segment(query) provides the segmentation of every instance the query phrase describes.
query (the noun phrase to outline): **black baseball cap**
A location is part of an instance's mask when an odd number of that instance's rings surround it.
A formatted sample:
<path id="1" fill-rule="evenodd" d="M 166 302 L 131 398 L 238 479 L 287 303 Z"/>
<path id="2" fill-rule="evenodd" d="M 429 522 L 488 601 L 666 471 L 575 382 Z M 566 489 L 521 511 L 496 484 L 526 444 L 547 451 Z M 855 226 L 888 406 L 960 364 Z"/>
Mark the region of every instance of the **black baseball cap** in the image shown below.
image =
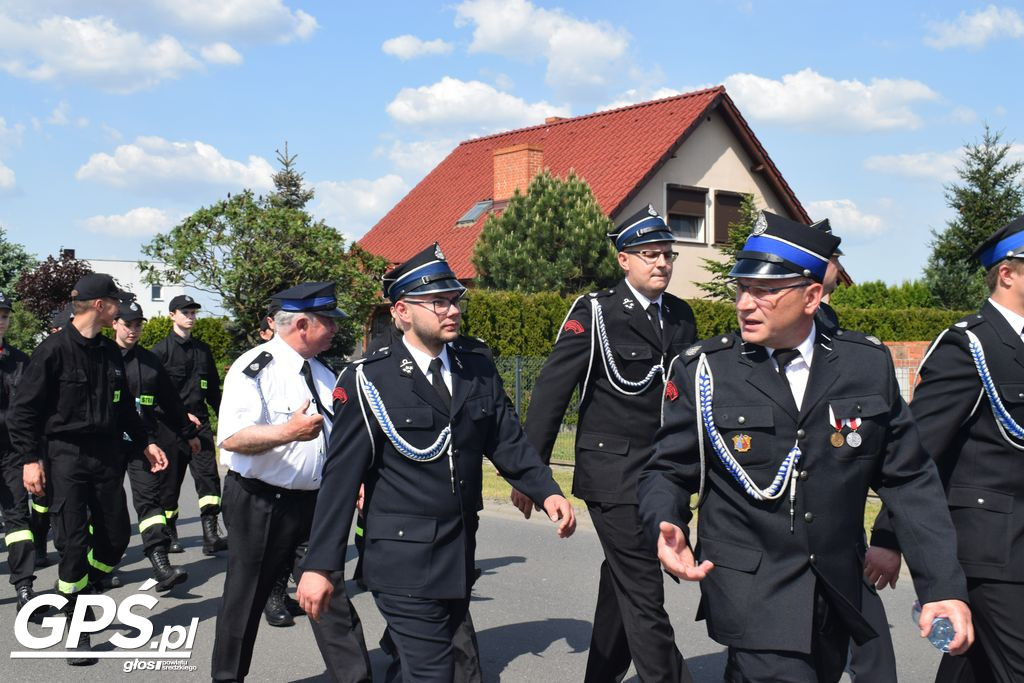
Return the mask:
<path id="1" fill-rule="evenodd" d="M 119 301 L 128 299 L 131 295 L 119 289 L 110 275 L 102 273 L 90 273 L 79 279 L 71 293 L 71 300 L 76 301 L 86 301 L 103 298 L 113 298 Z"/>
<path id="2" fill-rule="evenodd" d="M 119 309 L 116 318 L 126 323 L 145 318 L 142 308 L 134 299 L 130 301 L 123 302 L 119 305 Z"/>
<path id="3" fill-rule="evenodd" d="M 200 309 L 202 305 L 197 302 L 190 295 L 182 294 L 172 298 L 169 303 L 169 312 L 173 312 L 178 310 L 195 309 Z"/>

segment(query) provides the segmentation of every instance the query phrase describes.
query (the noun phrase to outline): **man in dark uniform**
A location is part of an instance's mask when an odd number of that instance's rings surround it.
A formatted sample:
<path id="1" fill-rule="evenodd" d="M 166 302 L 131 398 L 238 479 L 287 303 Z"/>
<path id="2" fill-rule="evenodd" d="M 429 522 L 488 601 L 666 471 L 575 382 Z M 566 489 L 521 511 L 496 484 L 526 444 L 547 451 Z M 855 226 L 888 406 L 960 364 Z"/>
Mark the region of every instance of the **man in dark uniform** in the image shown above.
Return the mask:
<path id="1" fill-rule="evenodd" d="M 157 433 L 157 421 L 170 431 L 186 438 L 193 454 L 199 450 L 198 429 L 188 418 L 175 387 L 155 355 L 137 345 L 145 319 L 141 306 L 133 300 L 121 303 L 114 322 L 115 342 L 120 348 L 125 367 L 128 386 L 135 399 L 138 413 L 148 424 L 150 433 Z M 132 493 L 132 500 L 137 516 L 145 554 L 152 564 L 157 591 L 163 592 L 188 579 L 188 573 L 170 564 L 167 553 L 171 540 L 161 500 L 163 480 L 167 471 L 153 473 L 138 444 L 125 438 L 121 443 Z"/>
<path id="2" fill-rule="evenodd" d="M 968 316 L 941 333 L 925 356 L 911 406 L 925 450 L 936 462 L 955 529 L 958 556 L 966 578 L 978 642 L 962 657 L 943 656 L 936 681 L 1024 681 L 1024 469 L 1021 465 L 1024 432 L 1024 341 L 1024 216 L 996 231 L 974 253 L 985 269 L 991 296 L 978 313 Z M 898 521 L 899 511 L 882 510 L 876 521 L 871 546 L 908 554 L 904 541 L 893 536 L 891 528 Z"/>
<path id="3" fill-rule="evenodd" d="M 163 502 L 168 528 L 172 536 L 171 552 L 184 552 L 176 536 L 180 492 L 187 468 L 191 471 L 198 496 L 203 536 L 203 554 L 211 555 L 227 548 L 227 539 L 220 536 L 217 520 L 221 502 L 221 487 L 207 405 L 217 412 L 221 400 L 220 379 L 210 347 L 191 335 L 201 305 L 188 295 L 177 295 L 169 303 L 172 331 L 151 349 L 166 369 L 177 389 L 191 420 L 199 426 L 200 451 L 193 455 L 184 437 L 162 429 L 160 435 L 171 464 L 171 470 L 165 480 Z"/>
<path id="4" fill-rule="evenodd" d="M 298 594 L 300 604 L 314 621 L 331 601 L 332 573 L 343 568 L 350 525 L 360 486 L 365 482 L 363 510 L 365 515 L 364 577 L 386 622 L 401 661 L 402 680 L 451 683 L 456 668 L 452 639 L 468 608 L 473 575 L 478 504 L 481 497 L 482 458 L 486 455 L 509 481 L 543 507 L 563 538 L 575 529 L 574 513 L 535 449 L 527 441 L 492 361 L 482 353 L 464 349 L 458 340 L 462 287 L 435 243 L 385 276 L 385 289 L 405 332 L 399 344 L 379 349 L 343 372 L 334 393 L 335 416 L 323 485 L 324 493 L 319 499 Z"/>
<path id="5" fill-rule="evenodd" d="M 687 349 L 672 366 L 663 426 L 639 480 L 640 513 L 665 569 L 683 579 L 703 582 L 698 617 L 706 620 L 710 637 L 728 647 L 727 681 L 839 681 L 846 662 L 850 637 L 861 643 L 876 635 L 861 613 L 863 513 L 869 486 L 894 510 L 895 529 L 904 546 L 923 607 L 920 623 L 922 636 L 930 632 L 933 618 L 947 616 L 957 631 L 950 651 L 960 655 L 971 645 L 973 634 L 964 578 L 955 557 L 952 529 L 935 468 L 923 451 L 910 412 L 901 397 L 889 353 L 878 339 L 842 329 L 829 336 L 814 326 L 827 264 L 840 239 L 773 214 L 762 213 L 732 272 L 737 288 L 736 306 L 740 332 L 709 339 Z M 691 495 L 700 509 L 696 551 L 684 530 L 692 517 Z"/>
<path id="6" fill-rule="evenodd" d="M 674 633 L 664 606 L 664 582 L 656 555 L 644 541 L 637 511 L 636 481 L 659 426 L 668 361 L 694 342 L 696 334 L 693 312 L 684 301 L 666 293 L 676 255 L 672 232 L 651 206 L 623 221 L 612 236 L 625 277 L 616 287 L 580 297 L 570 308 L 553 350 L 540 372 L 527 415 L 525 431 L 548 461 L 570 399 L 577 386 L 581 389 L 573 494 L 585 500 L 604 552 L 585 681 L 620 681 L 633 662 L 642 681 L 678 681 L 692 679 L 674 640 Z M 513 502 L 528 516 L 532 504 L 513 491 Z"/>
<path id="7" fill-rule="evenodd" d="M 33 590 L 36 546 L 30 520 L 29 498 L 22 482 L 22 463 L 13 453 L 6 426 L 7 416 L 18 383 L 29 360 L 27 355 L 6 341 L 12 308 L 10 300 L 0 291 L 0 471 L 2 478 L 0 485 L 0 509 L 3 513 L 4 529 L 11 583 L 15 588 L 17 595 L 17 607 L 18 611 L 35 595 Z"/>
<path id="8" fill-rule="evenodd" d="M 124 363 L 115 343 L 100 334 L 102 327 L 111 325 L 123 294 L 109 275 L 94 273 L 81 277 L 71 294 L 74 308 L 74 321 L 39 344 L 26 368 L 8 416 L 8 428 L 14 452 L 23 464 L 23 484 L 32 495 L 41 495 L 45 484 L 39 440 L 45 435 L 53 485 L 52 513 L 64 541 L 58 572 L 58 591 L 69 599 L 68 612 L 72 614 L 77 595 L 110 574 L 121 559 L 131 535 L 123 483 L 125 465 L 119 443 L 124 433 L 140 445 L 154 472 L 166 467 L 166 458 L 135 409 L 134 398 L 126 380 Z M 69 659 L 70 664 L 93 664 L 96 659 Z M 78 648 L 88 650 L 89 637 L 82 634 Z"/>
<path id="9" fill-rule="evenodd" d="M 223 601 L 218 612 L 212 663 L 212 679 L 241 681 L 247 676 L 262 610 L 284 567 L 294 567 L 298 549 L 308 541 L 330 433 L 330 403 L 335 380 L 334 372 L 315 357 L 330 348 L 338 320 L 346 315 L 337 308 L 334 283 L 318 282 L 301 284 L 273 296 L 279 307 L 275 315 L 275 337 L 241 355 L 228 370 L 218 423 L 218 437 L 223 462 L 229 467 L 225 488 L 225 521 L 234 540 L 229 554 Z M 320 645 L 331 676 L 341 681 L 368 681 L 371 675 L 359 618 L 346 599 L 338 598 L 328 624 L 314 626 L 314 634 Z"/>

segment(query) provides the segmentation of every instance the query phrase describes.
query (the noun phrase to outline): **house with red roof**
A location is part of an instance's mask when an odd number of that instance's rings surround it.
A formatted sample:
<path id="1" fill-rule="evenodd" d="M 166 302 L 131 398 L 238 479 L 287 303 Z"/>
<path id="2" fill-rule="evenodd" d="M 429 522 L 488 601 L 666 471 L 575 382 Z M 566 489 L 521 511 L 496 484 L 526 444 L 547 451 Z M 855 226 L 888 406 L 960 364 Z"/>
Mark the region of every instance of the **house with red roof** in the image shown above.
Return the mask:
<path id="1" fill-rule="evenodd" d="M 692 282 L 708 278 L 700 259 L 719 257 L 715 246 L 726 240 L 729 224 L 737 219 L 742 194 L 753 194 L 759 207 L 809 224 L 810 217 L 722 86 L 572 118 L 548 118 L 544 124 L 464 141 L 402 199 L 360 241 L 360 246 L 395 263 L 403 262 L 434 240 L 438 241 L 459 279 L 471 282 L 476 274 L 470 257 L 488 214 L 502 209 L 517 188 L 525 192 L 534 175 L 545 168 L 563 179 L 572 170 L 589 183 L 602 210 L 615 222 L 650 205 L 667 218 L 680 251 L 669 292 L 688 299 L 702 294 Z"/>

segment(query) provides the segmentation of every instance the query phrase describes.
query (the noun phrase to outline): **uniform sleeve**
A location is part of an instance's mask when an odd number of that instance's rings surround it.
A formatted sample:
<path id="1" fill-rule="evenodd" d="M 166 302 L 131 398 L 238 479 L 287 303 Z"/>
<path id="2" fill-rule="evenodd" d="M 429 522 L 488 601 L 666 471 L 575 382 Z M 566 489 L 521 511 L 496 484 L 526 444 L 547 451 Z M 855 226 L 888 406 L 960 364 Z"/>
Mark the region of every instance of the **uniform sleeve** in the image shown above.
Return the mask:
<path id="1" fill-rule="evenodd" d="M 527 436 L 546 462 L 550 461 L 551 453 L 567 407 L 575 388 L 583 382 L 591 362 L 590 353 L 592 335 L 591 322 L 592 317 L 587 297 L 577 301 L 563 325 L 558 338 L 540 373 L 533 392 L 524 425 Z"/>
<path id="2" fill-rule="evenodd" d="M 157 388 L 156 401 L 168 426 L 176 433 L 186 439 L 190 439 L 196 436 L 199 430 L 188 418 L 184 405 L 177 390 L 163 366 L 157 363 Z"/>
<path id="3" fill-rule="evenodd" d="M 302 563 L 303 570 L 335 571 L 343 569 L 349 532 L 359 488 L 372 458 L 375 446 L 371 440 L 360 405 L 362 400 L 356 385 L 354 368 L 342 372 L 335 395 L 345 397 L 334 402 L 334 418 L 328 450 L 323 471 L 323 477 L 311 529 L 308 551 Z"/>
<path id="4" fill-rule="evenodd" d="M 885 353 L 888 374 L 889 428 L 880 468 L 872 485 L 888 509 L 889 518 L 900 549 L 906 558 L 921 603 L 947 599 L 967 600 L 966 582 L 956 555 L 956 534 L 949 515 L 944 492 L 936 467 L 923 448 L 911 411 L 900 395 L 891 358 Z"/>
<path id="5" fill-rule="evenodd" d="M 128 383 L 124 382 L 121 396 L 115 407 L 118 418 L 118 429 L 127 434 L 133 442 L 140 444 L 151 444 L 157 442 L 156 426 L 155 421 L 145 421 L 136 409 L 136 398 Z M 114 346 L 111 350 L 112 354 L 112 362 L 121 363 L 120 351 Z M 122 362 L 122 375 L 126 375 Z"/>
<path id="6" fill-rule="evenodd" d="M 562 495 L 562 491 L 554 479 L 550 468 L 528 439 L 508 398 L 501 379 L 495 368 L 492 397 L 495 407 L 495 418 L 494 427 L 491 431 L 485 453 L 509 484 L 526 495 L 538 505 L 542 505 L 545 499 L 552 495 Z"/>
<path id="7" fill-rule="evenodd" d="M 231 367 L 225 377 L 224 400 L 219 403 L 217 438 L 218 447 L 222 446 L 224 441 L 246 427 L 262 424 L 268 424 L 265 400 L 261 395 L 256 381 L 243 373 L 240 369 L 246 367 L 241 357 Z"/>
<path id="8" fill-rule="evenodd" d="M 703 438 L 696 421 L 692 379 L 689 370 L 682 362 L 677 361 L 673 364 L 670 380 L 676 388 L 677 398 L 666 401 L 663 408 L 664 418 L 662 426 L 656 434 L 651 455 L 640 472 L 637 491 L 640 519 L 647 539 L 653 548 L 659 535 L 659 526 L 662 521 L 671 523 L 686 531 L 692 516 L 689 504 L 692 495 L 698 492 L 700 477 L 699 439 Z"/>
<path id="9" fill-rule="evenodd" d="M 52 345 L 44 344 L 37 348 L 26 367 L 14 394 L 7 420 L 8 432 L 16 464 L 22 464 L 43 458 L 40 442 L 44 430 L 48 403 L 56 395 L 58 364 Z"/>
<path id="10" fill-rule="evenodd" d="M 207 388 L 205 392 L 205 401 L 213 408 L 215 412 L 219 412 L 222 396 L 219 372 L 211 350 L 209 346 L 205 345 L 204 351 L 208 368 Z"/>

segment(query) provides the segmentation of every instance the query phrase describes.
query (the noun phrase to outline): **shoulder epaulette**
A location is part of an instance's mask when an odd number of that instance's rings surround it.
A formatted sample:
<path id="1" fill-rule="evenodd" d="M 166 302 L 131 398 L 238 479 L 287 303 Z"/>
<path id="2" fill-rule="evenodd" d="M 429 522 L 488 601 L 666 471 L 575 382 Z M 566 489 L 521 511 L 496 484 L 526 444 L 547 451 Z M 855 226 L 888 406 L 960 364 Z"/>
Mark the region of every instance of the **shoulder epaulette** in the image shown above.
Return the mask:
<path id="1" fill-rule="evenodd" d="M 977 313 L 975 313 L 967 316 L 952 325 L 949 329 L 952 331 L 957 331 L 970 329 L 982 323 L 984 320 L 983 316 Z"/>
<path id="2" fill-rule="evenodd" d="M 732 334 L 724 334 L 702 340 L 685 349 L 680 355 L 684 362 L 689 362 L 697 358 L 702 354 L 707 354 L 730 348 L 735 344 L 736 336 Z"/>
<path id="3" fill-rule="evenodd" d="M 389 357 L 391 352 L 391 346 L 384 346 L 368 354 L 363 359 L 359 359 L 364 363 L 369 363 Z"/>
<path id="4" fill-rule="evenodd" d="M 884 348 L 883 342 L 877 337 L 853 330 L 845 329 L 838 329 L 832 333 L 833 340 L 858 343 L 864 345 L 881 349 Z"/>
<path id="5" fill-rule="evenodd" d="M 488 357 L 492 357 L 493 353 L 485 341 L 477 337 L 459 336 L 452 344 L 453 349 L 457 352 L 477 353 Z"/>
<path id="6" fill-rule="evenodd" d="M 589 298 L 603 298 L 614 294 L 615 290 L 611 288 L 607 289 L 604 289 L 593 292 L 588 293 L 586 296 Z"/>
<path id="7" fill-rule="evenodd" d="M 263 351 L 255 357 L 243 371 L 243 374 L 251 378 L 255 379 L 266 366 L 273 358 L 272 353 L 265 351 Z"/>

